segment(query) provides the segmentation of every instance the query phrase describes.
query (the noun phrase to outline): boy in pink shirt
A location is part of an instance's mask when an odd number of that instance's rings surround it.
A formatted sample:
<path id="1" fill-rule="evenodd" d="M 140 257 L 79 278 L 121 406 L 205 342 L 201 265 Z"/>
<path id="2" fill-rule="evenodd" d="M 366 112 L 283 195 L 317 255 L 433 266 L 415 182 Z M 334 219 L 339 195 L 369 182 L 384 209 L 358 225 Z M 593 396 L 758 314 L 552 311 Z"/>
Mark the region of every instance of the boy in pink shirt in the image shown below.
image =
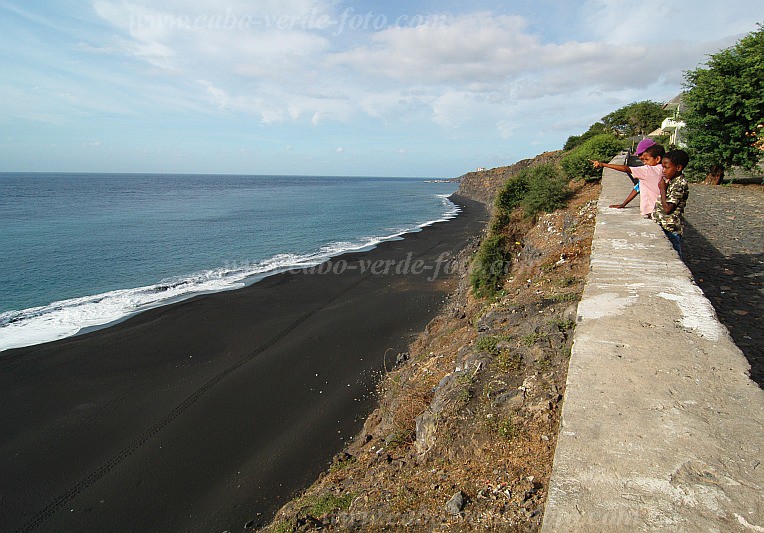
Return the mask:
<path id="1" fill-rule="evenodd" d="M 631 191 L 623 203 L 609 206 L 613 208 L 623 208 L 640 192 L 640 212 L 645 218 L 649 218 L 654 209 L 655 203 L 660 195 L 659 184 L 662 178 L 662 169 L 661 162 L 665 152 L 664 148 L 650 139 L 643 139 L 638 145 L 636 153 L 644 164 L 643 166 L 633 167 L 622 165 L 617 165 L 596 161 L 592 161 L 594 168 L 609 168 L 629 174 L 638 180 L 638 187 Z"/>

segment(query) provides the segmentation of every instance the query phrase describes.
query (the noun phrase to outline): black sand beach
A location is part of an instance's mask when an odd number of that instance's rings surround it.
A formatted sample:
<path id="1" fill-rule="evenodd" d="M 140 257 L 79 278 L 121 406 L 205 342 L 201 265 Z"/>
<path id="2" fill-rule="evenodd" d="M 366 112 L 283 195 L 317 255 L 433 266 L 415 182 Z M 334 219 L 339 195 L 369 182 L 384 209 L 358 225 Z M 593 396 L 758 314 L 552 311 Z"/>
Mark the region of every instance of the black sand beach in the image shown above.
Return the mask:
<path id="1" fill-rule="evenodd" d="M 61 341 L 0 353 L 0 531 L 241 531 L 247 522 L 265 523 L 286 499 L 313 480 L 361 425 L 374 403 L 373 392 L 386 353 L 390 362 L 435 315 L 456 279 L 443 274 L 445 254 L 457 252 L 483 229 L 487 216 L 482 205 L 457 196 L 453 198 L 464 210 L 456 219 L 378 246 L 370 252 L 342 255 L 312 273 L 292 272 L 276 275 L 241 290 L 205 295 L 143 313 L 115 326 Z"/>

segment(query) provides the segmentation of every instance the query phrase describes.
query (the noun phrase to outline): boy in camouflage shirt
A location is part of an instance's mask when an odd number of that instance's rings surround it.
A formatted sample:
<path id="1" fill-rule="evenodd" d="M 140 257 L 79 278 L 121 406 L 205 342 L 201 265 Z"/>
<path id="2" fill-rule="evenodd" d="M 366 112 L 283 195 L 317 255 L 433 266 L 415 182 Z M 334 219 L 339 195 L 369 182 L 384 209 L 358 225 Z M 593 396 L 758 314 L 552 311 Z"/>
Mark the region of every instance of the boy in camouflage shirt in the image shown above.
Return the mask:
<path id="1" fill-rule="evenodd" d="M 663 174 L 659 184 L 660 195 L 656 203 L 652 216 L 660 225 L 671 242 L 681 259 L 682 253 L 683 213 L 689 193 L 689 186 L 682 173 L 689 161 L 689 155 L 684 150 L 674 150 L 665 154 L 662 160 Z"/>

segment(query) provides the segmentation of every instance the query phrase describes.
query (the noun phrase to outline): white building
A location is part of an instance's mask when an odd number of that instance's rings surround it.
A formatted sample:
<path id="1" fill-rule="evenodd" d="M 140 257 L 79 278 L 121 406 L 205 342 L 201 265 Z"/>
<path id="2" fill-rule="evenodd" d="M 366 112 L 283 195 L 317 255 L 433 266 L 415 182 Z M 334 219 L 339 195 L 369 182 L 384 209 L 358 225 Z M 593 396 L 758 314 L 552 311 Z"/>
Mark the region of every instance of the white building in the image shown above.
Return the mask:
<path id="1" fill-rule="evenodd" d="M 673 112 L 671 116 L 664 119 L 660 128 L 664 134 L 670 134 L 670 143 L 679 147 L 685 146 L 680 131 L 685 126 L 685 122 L 680 118 L 685 106 L 682 101 L 682 93 L 680 93 L 662 106 L 663 109 Z"/>

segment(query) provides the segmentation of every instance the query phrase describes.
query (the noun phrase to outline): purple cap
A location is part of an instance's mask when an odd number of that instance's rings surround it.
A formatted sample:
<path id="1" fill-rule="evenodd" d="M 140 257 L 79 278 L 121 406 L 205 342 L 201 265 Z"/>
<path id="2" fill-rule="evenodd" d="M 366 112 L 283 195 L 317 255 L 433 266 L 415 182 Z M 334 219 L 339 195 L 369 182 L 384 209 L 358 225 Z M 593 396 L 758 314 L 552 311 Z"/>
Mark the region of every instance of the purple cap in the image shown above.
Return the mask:
<path id="1" fill-rule="evenodd" d="M 646 138 L 642 140 L 641 140 L 638 145 L 635 153 L 636 153 L 637 156 L 641 155 L 646 149 L 657 144 L 650 138 Z"/>

